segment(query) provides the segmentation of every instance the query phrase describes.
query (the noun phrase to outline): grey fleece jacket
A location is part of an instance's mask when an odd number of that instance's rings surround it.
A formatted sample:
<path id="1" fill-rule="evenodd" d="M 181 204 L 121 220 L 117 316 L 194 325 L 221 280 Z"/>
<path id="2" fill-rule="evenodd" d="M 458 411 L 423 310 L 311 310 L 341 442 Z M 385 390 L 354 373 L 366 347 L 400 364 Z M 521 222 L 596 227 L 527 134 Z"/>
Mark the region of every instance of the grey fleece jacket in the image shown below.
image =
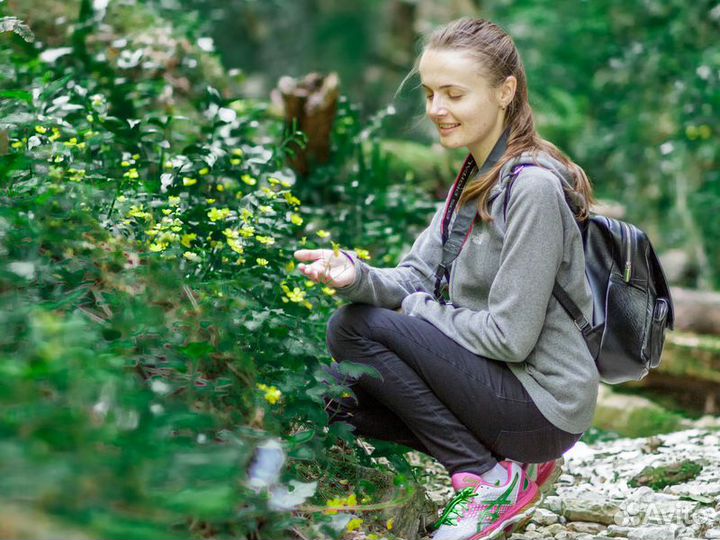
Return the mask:
<path id="1" fill-rule="evenodd" d="M 599 383 L 599 374 L 582 336 L 570 317 L 552 295 L 555 277 L 591 321 L 592 297 L 585 273 L 585 265 L 580 232 L 564 199 L 561 181 L 572 185 L 572 176 L 561 163 L 543 152 L 534 158 L 526 154 L 512 160 L 501 170 L 500 181 L 491 189 L 491 198 L 497 196 L 491 206 L 492 224 L 476 221 L 459 255 L 452 265 L 448 292 L 450 303 L 443 306 L 433 298 L 434 273 L 442 255 L 441 226 L 444 206 L 439 208 L 428 227 L 417 238 L 410 251 L 395 268 L 375 268 L 353 256 L 357 279 L 351 284 L 336 290 L 343 299 L 394 309 L 400 306 L 405 314 L 428 321 L 460 345 L 477 354 L 507 363 L 545 417 L 558 428 L 571 433 L 581 433 L 590 427 L 594 415 Z M 543 167 L 525 167 L 516 178 L 508 205 L 506 225 L 503 216 L 503 199 L 511 168 L 519 163 L 535 163 Z"/>

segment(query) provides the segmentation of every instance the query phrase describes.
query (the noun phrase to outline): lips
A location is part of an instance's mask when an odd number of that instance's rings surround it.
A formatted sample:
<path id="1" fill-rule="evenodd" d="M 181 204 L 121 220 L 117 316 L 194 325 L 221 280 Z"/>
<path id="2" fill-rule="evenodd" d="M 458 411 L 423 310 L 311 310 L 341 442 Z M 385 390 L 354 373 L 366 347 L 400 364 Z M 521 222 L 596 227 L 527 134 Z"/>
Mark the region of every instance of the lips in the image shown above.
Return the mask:
<path id="1" fill-rule="evenodd" d="M 438 127 L 441 133 L 445 134 L 451 131 L 460 125 L 459 123 L 451 124 L 447 123 L 449 124 L 438 124 Z"/>

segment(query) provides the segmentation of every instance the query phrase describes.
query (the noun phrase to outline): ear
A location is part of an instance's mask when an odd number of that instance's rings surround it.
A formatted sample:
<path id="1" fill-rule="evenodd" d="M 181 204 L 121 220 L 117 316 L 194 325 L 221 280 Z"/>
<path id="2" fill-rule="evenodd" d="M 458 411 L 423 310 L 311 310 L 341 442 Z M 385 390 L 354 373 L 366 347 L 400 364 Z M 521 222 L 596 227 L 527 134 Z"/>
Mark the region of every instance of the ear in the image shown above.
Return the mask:
<path id="1" fill-rule="evenodd" d="M 497 89 L 497 96 L 500 106 L 504 109 L 512 102 L 517 88 L 517 80 L 514 76 L 510 75 L 503 81 Z"/>

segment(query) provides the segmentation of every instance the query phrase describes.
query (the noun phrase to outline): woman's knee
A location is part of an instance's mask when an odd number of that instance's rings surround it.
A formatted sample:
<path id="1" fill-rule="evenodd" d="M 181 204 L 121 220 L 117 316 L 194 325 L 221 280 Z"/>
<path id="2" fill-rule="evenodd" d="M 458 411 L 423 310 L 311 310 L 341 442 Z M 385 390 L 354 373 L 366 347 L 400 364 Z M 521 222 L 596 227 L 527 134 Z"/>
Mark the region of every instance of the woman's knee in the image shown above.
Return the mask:
<path id="1" fill-rule="evenodd" d="M 366 304 L 351 303 L 343 306 L 336 310 L 330 318 L 327 324 L 327 333 L 326 338 L 328 349 L 333 357 L 340 361 L 342 356 L 343 342 L 350 338 L 363 334 L 368 313 L 374 307 Z"/>

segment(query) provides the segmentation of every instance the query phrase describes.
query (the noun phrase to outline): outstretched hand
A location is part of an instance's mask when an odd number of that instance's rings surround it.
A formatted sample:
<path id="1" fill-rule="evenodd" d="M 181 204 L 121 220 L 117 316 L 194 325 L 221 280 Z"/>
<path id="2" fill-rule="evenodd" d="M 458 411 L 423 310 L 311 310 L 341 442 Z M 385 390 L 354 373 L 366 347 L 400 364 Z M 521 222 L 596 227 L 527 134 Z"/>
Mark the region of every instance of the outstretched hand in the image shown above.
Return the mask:
<path id="1" fill-rule="evenodd" d="M 334 288 L 339 288 L 347 286 L 351 284 L 355 281 L 355 267 L 348 257 L 342 253 L 336 253 L 330 249 L 302 249 L 294 252 L 294 257 L 300 261 L 309 262 L 311 264 L 299 264 L 298 268 L 306 277 L 315 282 L 322 283 Z"/>

